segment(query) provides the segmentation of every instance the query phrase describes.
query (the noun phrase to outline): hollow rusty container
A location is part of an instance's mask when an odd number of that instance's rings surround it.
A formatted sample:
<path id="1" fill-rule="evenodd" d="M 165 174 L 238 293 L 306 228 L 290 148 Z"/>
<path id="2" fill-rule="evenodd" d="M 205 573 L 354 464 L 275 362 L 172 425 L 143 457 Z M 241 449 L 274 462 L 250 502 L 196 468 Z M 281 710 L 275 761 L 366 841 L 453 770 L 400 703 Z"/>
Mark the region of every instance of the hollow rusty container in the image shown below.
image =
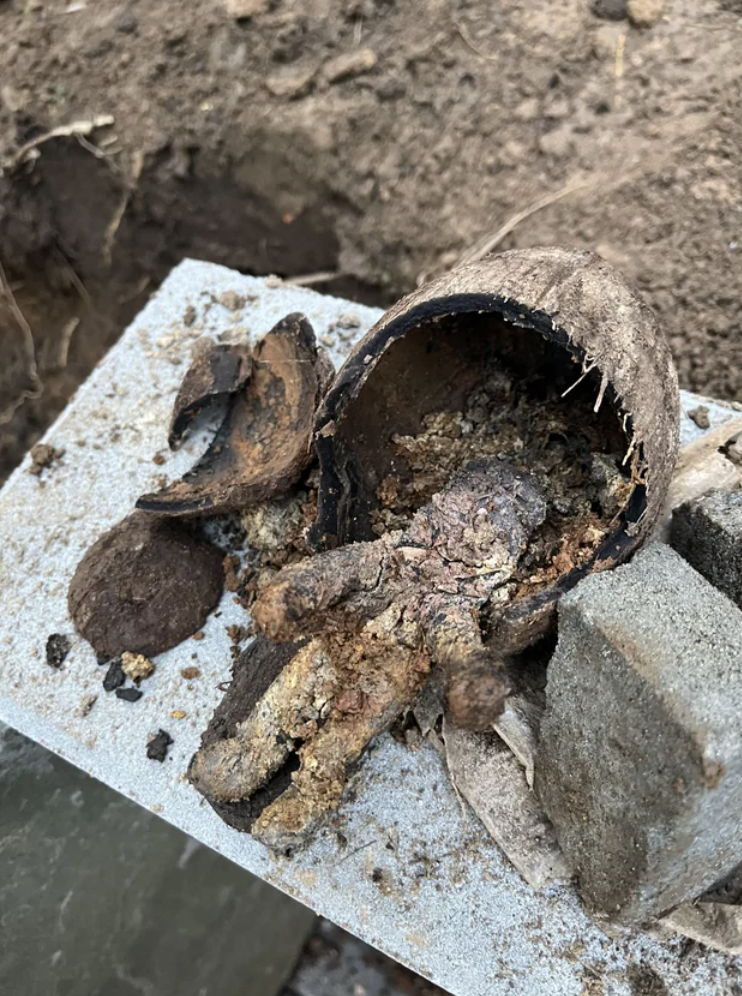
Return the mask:
<path id="1" fill-rule="evenodd" d="M 589 562 L 565 574 L 547 590 L 513 603 L 493 627 L 515 647 L 528 644 L 549 625 L 556 599 L 588 572 L 609 568 L 628 558 L 652 533 L 660 515 L 677 456 L 679 429 L 679 391 L 669 347 L 654 315 L 635 289 L 597 254 L 551 247 L 506 252 L 460 268 L 427 284 L 395 304 L 354 348 L 318 411 L 315 436 L 320 465 L 319 508 L 310 539 L 318 550 L 371 538 L 370 518 L 375 490 L 395 460 L 388 440 L 394 432 L 416 432 L 424 415 L 437 407 L 454 405 L 478 382 L 489 335 L 502 336 L 509 353 L 524 370 L 530 363 L 553 364 L 555 377 L 568 364 L 581 391 L 591 390 L 596 402 L 587 409 L 596 420 L 607 405 L 614 413 L 617 431 L 625 435 L 626 459 L 631 461 L 633 486 L 627 506 Z"/>

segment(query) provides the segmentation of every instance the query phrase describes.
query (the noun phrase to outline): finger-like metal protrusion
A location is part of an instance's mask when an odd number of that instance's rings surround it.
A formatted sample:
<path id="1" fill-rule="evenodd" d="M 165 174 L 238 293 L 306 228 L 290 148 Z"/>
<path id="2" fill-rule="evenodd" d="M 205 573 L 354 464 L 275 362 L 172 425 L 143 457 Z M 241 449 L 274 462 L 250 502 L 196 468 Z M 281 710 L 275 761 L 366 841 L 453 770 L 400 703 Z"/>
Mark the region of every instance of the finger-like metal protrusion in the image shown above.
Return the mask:
<path id="1" fill-rule="evenodd" d="M 494 657 L 483 644 L 477 609 L 472 603 L 433 595 L 423 604 L 421 618 L 427 644 L 434 661 L 445 670 L 447 679 L 447 704 L 452 721 L 458 726 L 473 730 L 488 730 L 503 710 L 510 686 L 502 661 Z"/>
<path id="2" fill-rule="evenodd" d="M 281 641 L 290 640 L 320 629 L 332 628 L 333 624 L 352 630 L 362 625 L 387 607 L 394 598 L 394 590 L 384 590 L 380 584 L 388 546 L 381 541 L 354 544 L 322 554 L 282 569 L 274 581 L 263 589 L 252 610 L 255 622 L 270 639 Z"/>
<path id="3" fill-rule="evenodd" d="M 284 764 L 297 745 L 315 732 L 339 679 L 331 658 L 321 641 L 312 641 L 299 651 L 273 682 L 245 721 L 239 724 L 233 737 L 219 741 L 199 751 L 193 761 L 189 774 L 192 784 L 207 797 L 218 802 L 234 801 L 250 796 Z"/>

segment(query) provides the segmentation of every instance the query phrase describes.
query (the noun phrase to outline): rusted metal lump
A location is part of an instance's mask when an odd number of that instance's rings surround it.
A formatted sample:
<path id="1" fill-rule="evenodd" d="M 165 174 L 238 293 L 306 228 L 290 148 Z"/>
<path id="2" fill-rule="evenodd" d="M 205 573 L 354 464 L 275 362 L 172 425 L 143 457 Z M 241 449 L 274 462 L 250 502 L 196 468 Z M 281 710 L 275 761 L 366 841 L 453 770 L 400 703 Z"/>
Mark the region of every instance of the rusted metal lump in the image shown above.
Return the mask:
<path id="1" fill-rule="evenodd" d="M 320 473 L 318 514 L 309 538 L 317 554 L 284 568 L 261 590 L 253 611 L 265 648 L 309 639 L 225 739 L 207 742 L 190 769 L 193 782 L 225 815 L 271 785 L 290 785 L 264 799 L 248 823 L 272 847 L 301 841 L 337 803 L 348 772 L 370 739 L 413 703 L 431 668 L 446 674 L 449 716 L 461 726 L 484 729 L 498 716 L 508 689 L 506 660 L 549 630 L 558 598 L 588 572 L 612 567 L 628 557 L 650 534 L 660 514 L 677 453 L 679 400 L 669 349 L 651 312 L 620 275 L 593 253 L 535 249 L 502 254 L 452 273 L 415 292 L 388 312 L 352 352 L 321 406 L 314 431 Z"/>
<path id="2" fill-rule="evenodd" d="M 98 538 L 79 563 L 68 590 L 69 611 L 78 632 L 87 640 L 102 659 L 108 660 L 127 651 L 153 656 L 174 647 L 198 630 L 219 601 L 224 585 L 221 553 L 181 523 L 159 520 L 136 511 Z"/>
<path id="3" fill-rule="evenodd" d="M 320 465 L 319 512 L 312 534 L 315 546 L 324 549 L 373 538 L 397 527 L 408 527 L 416 510 L 432 498 L 468 460 L 490 455 L 507 462 L 543 488 L 547 511 L 509 579 L 515 585 L 507 598 L 485 599 L 480 607 L 489 644 L 497 657 L 521 650 L 549 628 L 557 598 L 586 574 L 624 561 L 649 533 L 657 520 L 676 457 L 679 407 L 676 377 L 668 348 L 649 309 L 619 275 L 595 254 L 552 249 L 505 253 L 442 278 L 400 302 L 365 336 L 337 377 L 318 417 L 316 442 Z M 269 601 L 274 590 L 284 603 L 293 580 L 287 575 L 257 603 L 256 618 L 269 620 L 273 634 L 282 635 L 281 608 L 274 612 Z M 304 579 L 297 586 L 310 617 L 313 606 L 309 587 Z M 286 626 L 295 632 L 302 620 L 294 603 Z"/>

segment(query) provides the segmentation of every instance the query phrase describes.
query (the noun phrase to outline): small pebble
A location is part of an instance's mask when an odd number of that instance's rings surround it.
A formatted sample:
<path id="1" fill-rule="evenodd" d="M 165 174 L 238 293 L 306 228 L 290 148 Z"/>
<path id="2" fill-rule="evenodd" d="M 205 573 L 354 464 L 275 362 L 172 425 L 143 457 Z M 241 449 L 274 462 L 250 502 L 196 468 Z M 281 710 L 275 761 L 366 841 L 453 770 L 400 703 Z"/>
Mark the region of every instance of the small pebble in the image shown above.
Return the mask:
<path id="1" fill-rule="evenodd" d="M 38 443 L 30 449 L 31 465 L 29 468 L 29 473 L 38 477 L 43 470 L 51 466 L 53 462 L 61 458 L 65 453 L 65 449 L 58 449 L 51 445 L 43 443 Z"/>
<path id="2" fill-rule="evenodd" d="M 71 648 L 71 642 L 69 638 L 63 634 L 52 634 L 47 638 L 46 649 L 46 662 L 55 669 L 59 669 L 66 658 Z"/>
<path id="3" fill-rule="evenodd" d="M 220 304 L 231 311 L 236 311 L 244 307 L 244 298 L 240 297 L 234 290 L 223 292 L 218 299 Z"/>
<path id="4" fill-rule="evenodd" d="M 143 696 L 143 692 L 136 688 L 117 688 L 115 691 L 116 696 L 121 699 L 128 702 L 136 702 Z"/>
<path id="5" fill-rule="evenodd" d="M 138 25 L 137 19 L 129 12 L 123 12 L 114 22 L 115 29 L 122 34 L 132 34 L 136 32 Z"/>
<path id="6" fill-rule="evenodd" d="M 121 664 L 124 674 L 132 680 L 138 683 L 142 680 L 147 678 L 153 673 L 155 666 L 151 660 L 142 654 L 138 654 L 126 651 L 121 656 Z"/>
<path id="7" fill-rule="evenodd" d="M 623 20 L 626 16 L 626 6 L 627 0 L 593 0 L 592 7 L 592 11 L 596 17 L 606 20 L 615 21 Z"/>
<path id="8" fill-rule="evenodd" d="M 106 674 L 103 680 L 103 687 L 106 692 L 114 691 L 118 689 L 125 683 L 126 677 L 122 667 L 122 662 L 120 657 L 115 657 L 109 664 Z"/>
<path id="9" fill-rule="evenodd" d="M 324 79 L 329 83 L 334 83 L 363 74 L 373 69 L 377 62 L 376 52 L 368 48 L 361 48 L 350 52 L 342 54 L 326 62 L 322 72 Z"/>
<path id="10" fill-rule="evenodd" d="M 245 18 L 249 18 L 268 11 L 268 0 L 223 0 L 227 15 L 237 20 Z"/>
<path id="11" fill-rule="evenodd" d="M 662 17 L 664 5 L 664 0 L 628 0 L 626 8 L 629 19 L 635 27 L 642 28 L 650 28 L 657 24 Z"/>
<path id="12" fill-rule="evenodd" d="M 180 720 L 184 719 L 186 716 L 186 711 L 178 709 L 171 712 L 171 716 L 173 719 Z"/>
<path id="13" fill-rule="evenodd" d="M 729 460 L 737 466 L 742 466 L 742 435 L 741 435 L 731 442 L 727 450 L 727 456 Z"/>
<path id="14" fill-rule="evenodd" d="M 147 758 L 163 763 L 168 753 L 169 747 L 174 742 L 172 737 L 164 730 L 160 729 L 158 733 L 149 740 L 147 747 Z"/>
<path id="15" fill-rule="evenodd" d="M 289 68 L 270 75 L 265 78 L 265 87 L 275 96 L 281 98 L 291 98 L 299 96 L 309 87 L 316 73 L 316 65 L 309 65 Z M 285 224 L 289 224 L 294 220 L 292 216 L 286 214 L 283 219 Z"/>
<path id="16" fill-rule="evenodd" d="M 708 407 L 701 405 L 692 410 L 688 411 L 688 417 L 701 429 L 705 430 L 710 428 L 710 424 L 709 411 Z"/>

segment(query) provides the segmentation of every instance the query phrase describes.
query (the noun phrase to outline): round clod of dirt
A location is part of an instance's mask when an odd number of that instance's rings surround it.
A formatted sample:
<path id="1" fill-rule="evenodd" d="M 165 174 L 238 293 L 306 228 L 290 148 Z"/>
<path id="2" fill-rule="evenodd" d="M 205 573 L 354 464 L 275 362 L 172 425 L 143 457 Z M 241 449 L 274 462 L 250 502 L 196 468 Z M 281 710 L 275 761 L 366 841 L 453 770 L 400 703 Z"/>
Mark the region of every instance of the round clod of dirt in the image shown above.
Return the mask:
<path id="1" fill-rule="evenodd" d="M 221 551 L 194 535 L 191 529 L 176 521 L 165 521 L 137 511 L 97 539 L 80 561 L 68 591 L 68 607 L 77 631 L 92 645 L 97 654 L 108 659 L 128 651 L 152 657 L 172 648 L 201 628 L 209 614 L 219 602 L 224 582 Z"/>

